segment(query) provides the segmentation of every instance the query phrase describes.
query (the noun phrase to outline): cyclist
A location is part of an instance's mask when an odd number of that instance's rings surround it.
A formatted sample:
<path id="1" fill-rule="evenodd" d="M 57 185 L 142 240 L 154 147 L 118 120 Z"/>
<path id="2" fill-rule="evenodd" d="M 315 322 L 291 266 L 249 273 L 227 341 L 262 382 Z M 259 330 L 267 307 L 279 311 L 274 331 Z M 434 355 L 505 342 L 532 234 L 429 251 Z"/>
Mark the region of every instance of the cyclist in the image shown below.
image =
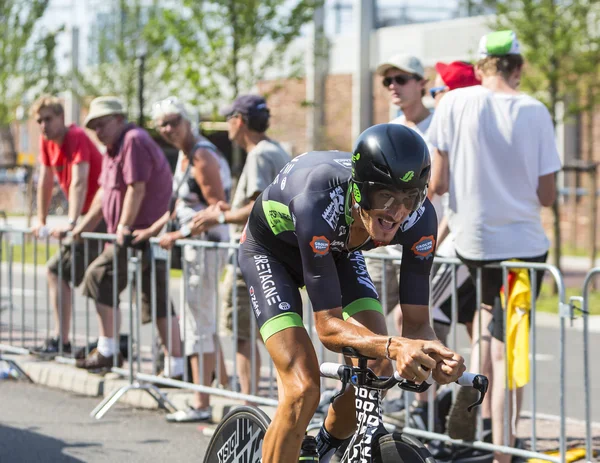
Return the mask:
<path id="1" fill-rule="evenodd" d="M 433 370 L 434 379 L 443 384 L 456 380 L 464 371 L 463 358 L 438 342 L 429 322 L 429 277 L 435 246 L 437 221 L 434 209 L 426 197 L 430 171 L 430 156 L 424 141 L 415 131 L 400 125 L 383 124 L 370 127 L 359 136 L 353 153 L 331 151 L 307 153 L 292 159 L 257 199 L 240 242 L 239 263 L 249 290 L 250 300 L 261 334 L 278 372 L 279 406 L 263 443 L 263 463 L 297 461 L 304 432 L 319 402 L 319 365 L 314 348 L 302 321 L 302 303 L 298 287 L 305 285 L 313 306 L 316 330 L 327 349 L 338 352 L 345 346 L 354 347 L 363 355 L 377 359 L 371 366 L 377 374 L 391 375 L 393 359 L 399 374 L 412 381 L 423 382 Z M 403 336 L 387 337 L 385 321 L 375 288 L 368 274 L 361 251 L 389 244 L 399 244 L 404 246 L 399 287 L 399 297 L 404 316 Z M 317 438 L 321 461 L 328 461 L 338 445 L 353 433 L 355 425 L 354 393 L 350 389 L 331 406 Z"/>

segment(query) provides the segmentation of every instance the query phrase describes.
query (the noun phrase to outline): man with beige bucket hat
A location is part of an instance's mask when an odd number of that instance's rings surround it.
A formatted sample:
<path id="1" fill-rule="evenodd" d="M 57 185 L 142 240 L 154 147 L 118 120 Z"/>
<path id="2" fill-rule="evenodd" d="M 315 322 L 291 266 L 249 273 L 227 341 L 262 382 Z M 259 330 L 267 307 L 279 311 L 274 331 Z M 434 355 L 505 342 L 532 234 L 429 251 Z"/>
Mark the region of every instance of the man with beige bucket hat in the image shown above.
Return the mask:
<path id="1" fill-rule="evenodd" d="M 167 211 L 172 192 L 172 175 L 166 158 L 158 145 L 145 130 L 127 121 L 126 112 L 120 100 L 115 96 L 98 97 L 92 101 L 84 125 L 94 131 L 99 141 L 106 147 L 99 182 L 100 187 L 85 218 L 73 231 L 74 238 L 78 238 L 82 232 L 92 230 L 98 222 L 105 219 L 108 233 L 117 234 L 116 243 L 107 245 L 104 250 L 87 268 L 83 282 L 83 294 L 96 301 L 100 329 L 98 345 L 85 359 L 77 360 L 77 367 L 92 370 L 112 367 L 112 355 L 118 351 L 118 344 L 113 337 L 113 325 L 120 322 L 113 319 L 113 272 L 117 271 L 117 292 L 121 293 L 127 286 L 127 248 L 132 246 L 133 231 L 148 228 Z M 165 376 L 178 377 L 182 375 L 184 364 L 181 352 L 181 343 L 178 323 L 171 323 L 171 343 L 168 343 L 167 306 L 165 283 L 166 268 L 165 261 L 156 260 L 156 290 L 157 326 L 163 343 L 170 346 L 170 352 L 165 352 Z M 136 243 L 135 248 L 142 250 L 142 306 L 141 310 L 143 323 L 151 322 L 151 292 L 150 249 L 148 242 Z M 116 252 L 117 270 L 113 265 L 113 258 Z M 123 362 L 119 353 L 118 364 Z"/>

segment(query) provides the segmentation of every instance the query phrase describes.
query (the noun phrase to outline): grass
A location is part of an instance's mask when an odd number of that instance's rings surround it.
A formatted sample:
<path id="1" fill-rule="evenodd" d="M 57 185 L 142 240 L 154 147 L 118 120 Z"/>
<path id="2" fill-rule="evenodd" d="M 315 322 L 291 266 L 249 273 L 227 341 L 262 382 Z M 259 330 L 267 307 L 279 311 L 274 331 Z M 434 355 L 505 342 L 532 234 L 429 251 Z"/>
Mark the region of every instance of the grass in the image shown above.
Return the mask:
<path id="1" fill-rule="evenodd" d="M 542 286 L 542 289 L 536 305 L 536 311 L 558 314 L 558 295 L 553 295 L 551 289 L 551 285 L 547 283 Z M 590 299 L 588 303 L 588 308 L 591 315 L 600 315 L 600 291 L 590 291 Z M 570 287 L 566 289 L 566 295 L 567 303 L 571 296 L 580 296 L 582 295 L 580 287 Z M 576 305 L 581 306 L 578 302 Z"/>
<path id="2" fill-rule="evenodd" d="M 37 249 L 37 265 L 43 265 L 47 262 L 46 255 L 46 246 L 45 242 L 38 242 Z M 25 246 L 25 264 L 34 264 L 34 246 L 32 242 L 28 242 Z M 12 258 L 13 264 L 20 264 L 22 260 L 23 245 L 13 245 L 13 256 Z M 2 245 L 2 257 L 1 261 L 8 262 L 8 243 L 3 240 Z M 48 247 L 48 254 L 50 258 L 56 253 L 58 252 L 58 244 L 54 243 L 50 243 Z M 178 269 L 172 269 L 170 272 L 170 278 L 182 278 L 182 271 Z"/>
<path id="3" fill-rule="evenodd" d="M 34 264 L 34 251 L 35 251 L 33 243 L 26 243 L 24 250 L 22 245 L 12 245 L 13 252 L 12 259 L 14 263 L 21 263 L 23 249 L 25 253 L 25 263 L 30 264 Z M 47 252 L 50 258 L 58 251 L 58 244 L 50 243 L 47 251 L 45 241 L 44 243 L 38 242 L 37 249 L 37 261 L 38 265 L 44 264 L 46 261 Z M 2 245 L 2 261 L 8 261 L 8 243 L 3 240 Z"/>

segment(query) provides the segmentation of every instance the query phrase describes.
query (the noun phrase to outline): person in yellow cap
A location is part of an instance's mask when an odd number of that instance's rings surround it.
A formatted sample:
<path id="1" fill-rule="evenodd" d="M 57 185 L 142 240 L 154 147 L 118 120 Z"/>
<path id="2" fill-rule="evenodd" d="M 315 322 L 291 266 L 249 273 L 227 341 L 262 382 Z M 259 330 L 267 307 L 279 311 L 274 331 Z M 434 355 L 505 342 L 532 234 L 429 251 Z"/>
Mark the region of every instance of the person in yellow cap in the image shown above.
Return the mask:
<path id="1" fill-rule="evenodd" d="M 440 102 L 427 135 L 434 148 L 430 188 L 437 194 L 449 193 L 449 227 L 454 235 L 457 255 L 468 266 L 474 281 L 478 267 L 482 269 L 482 305 L 474 320 L 473 344 L 482 346 L 482 359 L 472 355 L 470 370 L 477 371 L 481 360 L 483 374 L 491 378 L 491 418 L 493 444 L 504 445 L 504 419 L 505 397 L 505 371 L 503 311 L 498 298 L 503 278 L 501 269 L 484 267 L 486 264 L 513 259 L 531 262 L 544 262 L 550 245 L 541 223 L 541 208 L 551 206 L 556 198 L 555 173 L 561 169 L 551 117 L 546 107 L 539 101 L 518 91 L 524 62 L 515 32 L 508 30 L 493 32 L 482 37 L 479 46 L 480 59 L 476 65 L 476 73 L 482 85 L 452 90 Z M 494 462 L 510 462 L 510 456 L 495 452 Z M 473 439 L 474 435 L 454 435 L 449 422 L 449 434 L 454 438 Z M 474 420 L 474 416 L 464 416 L 457 420 Z M 460 410 L 462 404 L 458 396 L 456 409 Z M 538 276 L 538 290 L 544 272 Z M 514 435 L 510 435 L 510 444 L 514 444 Z"/>

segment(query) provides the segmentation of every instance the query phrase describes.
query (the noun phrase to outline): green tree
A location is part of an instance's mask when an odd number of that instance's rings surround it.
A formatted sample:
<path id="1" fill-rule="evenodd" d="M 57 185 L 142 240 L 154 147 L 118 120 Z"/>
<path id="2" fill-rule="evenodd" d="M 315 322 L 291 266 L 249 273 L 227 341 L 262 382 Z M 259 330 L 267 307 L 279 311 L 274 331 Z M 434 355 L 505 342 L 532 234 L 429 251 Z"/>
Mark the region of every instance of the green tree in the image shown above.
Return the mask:
<path id="1" fill-rule="evenodd" d="M 576 97 L 566 110 L 568 115 L 589 111 L 597 106 L 599 90 L 598 77 L 599 64 L 598 49 L 598 34 L 600 30 L 600 0 L 505 0 L 503 1 L 484 1 L 486 5 L 495 7 L 497 11 L 494 27 L 498 29 L 511 29 L 515 31 L 522 45 L 524 55 L 527 65 L 521 84 L 523 90 L 534 95 L 548 106 L 554 125 L 557 121 L 557 102 L 568 101 L 574 94 Z M 557 198 L 552 208 L 554 219 L 553 229 L 554 237 L 554 264 L 559 268 L 561 252 L 561 238 L 559 202 Z M 584 87 L 594 88 L 592 95 L 587 94 L 584 99 L 579 97 Z"/>
<path id="2" fill-rule="evenodd" d="M 179 0 L 177 6 L 169 9 L 147 29 L 148 42 L 154 47 L 161 49 L 164 58 L 163 81 L 169 91 L 178 92 L 182 90 L 188 95 L 187 99 L 192 103 L 198 104 L 212 102 L 215 108 L 218 99 L 230 99 L 251 88 L 271 71 L 287 67 L 290 76 L 298 75 L 302 57 L 288 53 L 291 43 L 300 36 L 303 26 L 312 20 L 314 9 L 321 4 L 321 0 L 209 0 L 201 2 L 194 0 Z"/>
<path id="3" fill-rule="evenodd" d="M 46 11 L 50 0 L 0 0 L 0 22 L 3 30 L 0 36 L 0 164 L 5 165 L 15 164 L 15 151 L 14 142 L 9 124 L 14 120 L 16 107 L 20 104 L 24 95 L 38 84 L 39 77 L 48 61 L 40 58 L 36 52 L 35 41 L 35 26 Z"/>
<path id="4" fill-rule="evenodd" d="M 90 61 L 83 71 L 75 70 L 77 87 L 74 91 L 82 100 L 104 95 L 115 95 L 122 98 L 131 116 L 140 111 L 138 96 L 140 80 L 140 58 L 143 54 L 145 58 L 144 87 L 144 94 L 154 94 L 158 84 L 156 69 L 160 56 L 147 46 L 145 35 L 148 25 L 162 10 L 158 0 L 154 0 L 151 4 L 140 0 L 113 0 L 109 3 L 110 9 L 98 14 L 93 25 L 90 44 L 91 54 Z"/>

